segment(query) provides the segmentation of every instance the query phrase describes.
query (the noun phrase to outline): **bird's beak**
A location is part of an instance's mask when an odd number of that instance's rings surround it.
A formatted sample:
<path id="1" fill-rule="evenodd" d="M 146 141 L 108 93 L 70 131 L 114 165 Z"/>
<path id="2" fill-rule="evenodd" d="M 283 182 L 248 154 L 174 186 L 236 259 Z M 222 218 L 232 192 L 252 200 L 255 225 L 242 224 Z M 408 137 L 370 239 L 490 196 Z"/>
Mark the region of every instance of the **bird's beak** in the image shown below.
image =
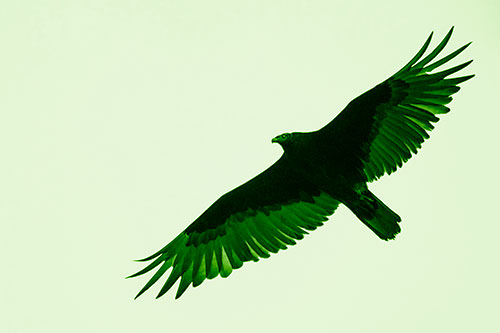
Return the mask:
<path id="1" fill-rule="evenodd" d="M 278 142 L 277 138 L 273 138 L 271 142 L 273 143 L 277 143 Z"/>

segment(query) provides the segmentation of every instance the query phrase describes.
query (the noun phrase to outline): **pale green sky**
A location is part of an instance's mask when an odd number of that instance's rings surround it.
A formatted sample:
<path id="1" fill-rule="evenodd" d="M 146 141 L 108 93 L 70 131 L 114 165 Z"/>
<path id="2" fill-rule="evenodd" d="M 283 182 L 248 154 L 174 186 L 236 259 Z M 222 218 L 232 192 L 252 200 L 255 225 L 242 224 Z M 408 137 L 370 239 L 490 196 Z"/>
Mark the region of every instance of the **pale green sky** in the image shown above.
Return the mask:
<path id="1" fill-rule="evenodd" d="M 0 9 L 0 150 L 2 154 L 0 204 L 2 265 L 0 307 L 2 332 L 343 332 L 493 332 L 498 330 L 499 269 L 498 152 L 500 113 L 497 106 L 500 46 L 500 6 L 497 1 L 423 1 L 407 3 L 398 1 L 53 1 L 7 1 Z M 370 186 L 377 196 L 402 217 L 402 233 L 392 242 L 382 242 L 343 206 L 326 225 L 288 250 L 258 263 L 249 263 L 226 279 L 210 280 L 173 301 L 173 291 L 156 301 L 157 286 L 134 302 L 133 297 L 148 278 L 123 279 L 144 266 L 131 260 L 147 256 L 169 242 L 222 194 L 261 172 L 281 155 L 281 148 L 269 142 L 279 132 L 315 130 L 330 121 L 350 100 L 393 74 L 415 54 L 431 31 L 435 31 L 434 46 L 454 24 L 456 30 L 445 53 L 473 40 L 473 44 L 453 64 L 475 59 L 465 72 L 478 75 L 464 84 L 421 152 L 402 169 Z"/>

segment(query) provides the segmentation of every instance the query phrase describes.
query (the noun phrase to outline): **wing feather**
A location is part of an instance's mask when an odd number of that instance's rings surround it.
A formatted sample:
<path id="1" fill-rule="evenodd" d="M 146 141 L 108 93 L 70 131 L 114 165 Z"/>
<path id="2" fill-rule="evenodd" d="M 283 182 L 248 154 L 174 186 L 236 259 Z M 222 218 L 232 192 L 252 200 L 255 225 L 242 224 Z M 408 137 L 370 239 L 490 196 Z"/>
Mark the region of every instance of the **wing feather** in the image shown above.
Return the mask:
<path id="1" fill-rule="evenodd" d="M 146 273 L 160 266 L 136 297 L 142 294 L 152 286 L 170 269 L 170 273 L 157 297 L 161 297 L 180 279 L 175 298 L 180 297 L 190 285 L 195 287 L 216 276 L 227 277 L 236 269 L 241 268 L 246 261 L 257 261 L 285 249 L 304 237 L 308 230 L 313 230 L 322 225 L 329 215 L 333 214 L 339 203 L 324 192 L 317 190 L 287 170 L 285 161 L 280 160 L 265 172 L 238 188 L 223 196 L 169 244 L 146 260 L 153 260 L 148 266 L 130 277 L 135 277 Z"/>
<path id="2" fill-rule="evenodd" d="M 431 41 L 432 33 L 418 52 L 404 67 L 388 79 L 354 100 L 333 120 L 323 128 L 316 132 L 318 141 L 328 143 L 322 145 L 324 150 L 331 149 L 333 143 L 342 142 L 344 146 L 335 148 L 339 156 L 350 156 L 362 162 L 356 167 L 357 181 L 372 181 L 395 171 L 416 153 L 424 141 L 429 138 L 429 132 L 434 128 L 433 124 L 439 120 L 438 115 L 447 113 L 450 109 L 446 105 L 452 101 L 452 95 L 459 91 L 458 84 L 468 80 L 475 75 L 469 75 L 453 78 L 446 78 L 468 66 L 472 60 L 438 72 L 432 72 L 461 54 L 471 43 L 466 44 L 443 58 L 436 60 L 449 41 L 453 31 L 453 27 L 443 39 L 427 56 L 423 57 Z"/>

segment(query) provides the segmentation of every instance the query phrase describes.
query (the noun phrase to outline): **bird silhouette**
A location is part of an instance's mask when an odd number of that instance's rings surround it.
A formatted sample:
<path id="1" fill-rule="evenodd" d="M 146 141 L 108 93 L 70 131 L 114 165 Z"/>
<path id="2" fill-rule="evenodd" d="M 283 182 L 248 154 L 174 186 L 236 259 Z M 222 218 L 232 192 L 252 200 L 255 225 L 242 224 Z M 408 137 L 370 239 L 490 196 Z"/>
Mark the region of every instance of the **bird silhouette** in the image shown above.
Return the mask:
<path id="1" fill-rule="evenodd" d="M 135 277 L 159 268 L 138 294 L 136 298 L 146 291 L 171 268 L 170 273 L 157 297 L 163 296 L 180 277 L 176 298 L 180 297 L 191 283 L 195 288 L 206 279 L 213 279 L 219 275 L 225 277 L 248 261 L 256 261 L 293 245 L 306 234 L 322 225 L 340 204 L 344 204 L 370 229 L 383 240 L 393 239 L 400 231 L 401 218 L 380 200 L 368 188 L 366 184 L 393 172 L 417 152 L 441 115 L 450 111 L 445 105 L 452 100 L 451 95 L 460 90 L 457 85 L 475 76 L 471 75 L 452 78 L 447 77 L 465 68 L 472 60 L 448 69 L 437 72 L 432 72 L 454 58 L 468 47 L 470 42 L 439 60 L 434 60 L 448 43 L 453 31 L 453 26 L 445 37 L 427 56 L 423 57 L 431 41 L 432 32 L 418 52 L 406 65 L 389 78 L 353 100 L 329 123 L 318 131 L 285 133 L 273 138 L 272 142 L 280 144 L 284 152 L 276 162 L 257 176 L 220 197 L 179 235 L 155 254 L 139 261 L 152 261 L 146 268 L 128 277 Z"/>

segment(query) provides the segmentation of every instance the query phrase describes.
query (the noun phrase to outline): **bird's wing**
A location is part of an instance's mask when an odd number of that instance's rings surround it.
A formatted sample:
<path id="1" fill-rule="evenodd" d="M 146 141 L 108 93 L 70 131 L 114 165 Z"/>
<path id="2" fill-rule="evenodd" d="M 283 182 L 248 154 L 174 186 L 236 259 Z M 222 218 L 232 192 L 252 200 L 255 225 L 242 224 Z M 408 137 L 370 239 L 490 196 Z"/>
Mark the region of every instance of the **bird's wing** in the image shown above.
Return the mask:
<path id="1" fill-rule="evenodd" d="M 353 167 L 363 181 L 371 181 L 376 180 L 386 173 L 389 174 L 393 172 L 417 152 L 424 140 L 429 137 L 428 132 L 434 128 L 432 124 L 439 120 L 438 115 L 449 112 L 449 108 L 445 106 L 452 100 L 451 95 L 460 90 L 457 85 L 473 77 L 474 75 L 451 78 L 446 78 L 471 64 L 472 60 L 446 70 L 434 73 L 433 71 L 457 56 L 471 43 L 467 44 L 439 60 L 434 61 L 450 39 L 453 27 L 438 46 L 426 57 L 422 58 L 431 40 L 432 33 L 418 52 L 404 67 L 388 79 L 355 99 L 331 122 L 315 133 L 327 150 L 330 142 L 336 145 L 335 149 L 349 167 Z"/>
<path id="2" fill-rule="evenodd" d="M 268 169 L 246 183 L 222 196 L 197 219 L 170 243 L 153 255 L 140 261 L 155 260 L 148 266 L 130 277 L 141 275 L 157 267 L 157 271 L 138 294 L 136 298 L 148 289 L 171 267 L 170 274 L 160 291 L 157 297 L 161 296 L 168 291 L 177 280 L 181 278 L 176 297 L 180 297 L 191 283 L 195 288 L 206 279 L 212 279 L 219 275 L 226 277 L 235 269 L 240 268 L 245 261 L 257 261 L 261 258 L 266 258 L 290 245 L 294 245 L 296 240 L 302 239 L 307 230 L 313 230 L 322 225 L 338 206 L 339 202 L 300 178 L 287 164 L 287 160 L 283 157 Z"/>

